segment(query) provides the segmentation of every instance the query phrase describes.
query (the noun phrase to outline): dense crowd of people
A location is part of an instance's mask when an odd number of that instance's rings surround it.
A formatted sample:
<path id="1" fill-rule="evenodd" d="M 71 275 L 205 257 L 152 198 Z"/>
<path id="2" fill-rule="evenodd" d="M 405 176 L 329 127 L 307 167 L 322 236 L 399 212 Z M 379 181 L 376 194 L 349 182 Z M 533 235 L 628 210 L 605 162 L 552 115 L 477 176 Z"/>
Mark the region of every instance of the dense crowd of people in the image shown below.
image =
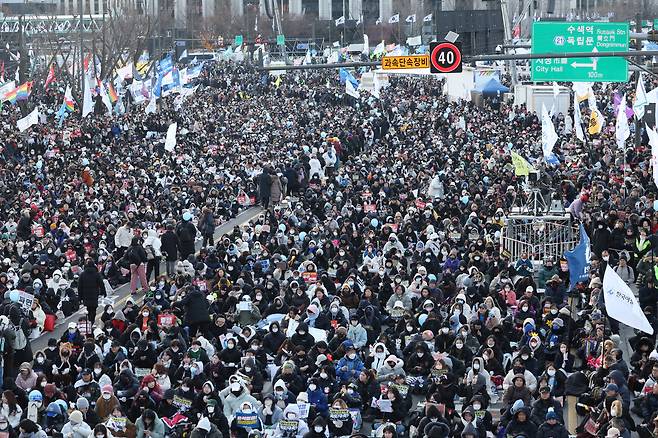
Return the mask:
<path id="1" fill-rule="evenodd" d="M 346 95 L 336 72 L 289 72 L 279 81 L 244 64 L 206 63 L 197 92 L 178 107 L 171 96 L 160 100 L 157 112 L 148 115 L 126 95 L 126 115 L 95 114 L 81 121 L 73 114 L 59 128 L 53 118 L 63 89 L 38 98 L 49 119 L 18 135 L 14 128 L 18 107 L 3 106 L 1 187 L 0 348 L 3 357 L 0 432 L 9 438 L 211 437 L 341 437 L 373 432 L 376 436 L 446 438 L 524 437 L 567 438 L 564 399 L 577 395 L 584 420 L 571 434 L 628 438 L 637 430 L 644 438 L 658 434 L 658 354 L 655 337 L 638 331 L 627 349 L 618 323 L 607 316 L 602 296 L 602 273 L 609 264 L 629 283 L 639 283 L 639 304 L 657 329 L 653 236 L 657 229 L 650 150 L 644 137 L 639 148 L 628 147 L 625 163 L 615 144 L 614 123 L 583 145 L 566 129 L 565 114 L 556 114 L 558 167 L 541 164 L 541 123 L 535 113 L 503 103 L 499 110 L 447 99 L 437 78 L 391 77 L 379 100 L 365 91 L 358 100 Z M 545 195 L 568 206 L 575 202 L 593 246 L 589 280 L 572 285 L 566 259 L 544 259 L 542 254 L 522 254 L 516 260 L 500 247 L 500 234 L 513 208 L 528 201 L 525 178 L 515 176 L 510 149 L 536 163 Z M 36 352 L 31 341 L 52 331 L 56 322 L 81 310 L 84 316 Z M 218 236 L 217 227 L 256 203 L 263 208 L 254 219 Z M 614 121 L 612 88 L 595 88 L 600 112 Z M 103 305 L 106 295 L 127 282 L 132 296 L 123 306 Z M 172 121 L 179 125 L 175 151 L 164 150 L 164 134 Z"/>

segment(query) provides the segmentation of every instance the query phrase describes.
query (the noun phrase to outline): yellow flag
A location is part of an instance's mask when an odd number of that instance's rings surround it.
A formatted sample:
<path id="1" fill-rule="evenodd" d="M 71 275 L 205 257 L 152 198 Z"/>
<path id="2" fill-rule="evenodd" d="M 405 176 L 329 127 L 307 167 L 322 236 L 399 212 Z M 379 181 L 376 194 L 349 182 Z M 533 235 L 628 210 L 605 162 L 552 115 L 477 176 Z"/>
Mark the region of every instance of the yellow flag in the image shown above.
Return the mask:
<path id="1" fill-rule="evenodd" d="M 282 81 L 281 79 L 281 75 L 279 75 L 275 81 L 275 83 L 274 83 L 277 88 L 279 88 L 280 85 Z"/>
<path id="2" fill-rule="evenodd" d="M 588 133 L 591 135 L 599 134 L 603 128 L 604 120 L 603 116 L 598 109 L 593 109 L 591 113 L 590 118 L 588 129 Z"/>
<path id="3" fill-rule="evenodd" d="M 528 176 L 530 172 L 534 172 L 535 170 L 532 165 L 531 165 L 521 156 L 515 152 L 511 151 L 512 162 L 515 169 L 515 176 Z"/>

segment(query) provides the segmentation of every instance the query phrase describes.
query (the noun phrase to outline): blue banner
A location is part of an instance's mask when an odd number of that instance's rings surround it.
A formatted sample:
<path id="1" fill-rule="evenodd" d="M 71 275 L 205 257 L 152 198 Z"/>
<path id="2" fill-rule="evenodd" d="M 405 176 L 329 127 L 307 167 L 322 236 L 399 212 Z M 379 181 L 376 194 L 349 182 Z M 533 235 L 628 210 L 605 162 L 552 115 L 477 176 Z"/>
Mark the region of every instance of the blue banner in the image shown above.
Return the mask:
<path id="1" fill-rule="evenodd" d="M 570 290 L 573 289 L 578 282 L 587 282 L 588 278 L 591 257 L 590 240 L 581 222 L 579 229 L 580 231 L 580 241 L 571 251 L 565 251 L 564 256 L 567 259 L 570 276 Z"/>

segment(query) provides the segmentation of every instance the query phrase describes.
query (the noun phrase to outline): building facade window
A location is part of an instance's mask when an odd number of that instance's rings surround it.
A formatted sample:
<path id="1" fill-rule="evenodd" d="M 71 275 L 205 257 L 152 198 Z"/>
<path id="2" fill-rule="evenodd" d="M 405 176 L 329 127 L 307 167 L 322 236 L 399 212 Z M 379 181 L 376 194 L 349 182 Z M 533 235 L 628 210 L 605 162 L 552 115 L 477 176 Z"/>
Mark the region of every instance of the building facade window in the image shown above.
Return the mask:
<path id="1" fill-rule="evenodd" d="M 302 0 L 302 14 L 310 18 L 319 18 L 319 0 Z"/>

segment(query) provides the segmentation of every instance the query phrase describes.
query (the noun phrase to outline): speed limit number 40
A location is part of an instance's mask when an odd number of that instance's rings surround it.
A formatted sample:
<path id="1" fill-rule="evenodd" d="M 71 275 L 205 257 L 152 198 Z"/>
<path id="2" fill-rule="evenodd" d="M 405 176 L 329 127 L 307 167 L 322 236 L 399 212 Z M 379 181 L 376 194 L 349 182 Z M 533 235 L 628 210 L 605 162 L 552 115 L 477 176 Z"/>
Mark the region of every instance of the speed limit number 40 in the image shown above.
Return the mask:
<path id="1" fill-rule="evenodd" d="M 455 73 L 462 72 L 462 58 L 460 45 L 456 43 L 446 42 L 434 42 L 430 44 L 430 69 L 432 73 Z"/>

